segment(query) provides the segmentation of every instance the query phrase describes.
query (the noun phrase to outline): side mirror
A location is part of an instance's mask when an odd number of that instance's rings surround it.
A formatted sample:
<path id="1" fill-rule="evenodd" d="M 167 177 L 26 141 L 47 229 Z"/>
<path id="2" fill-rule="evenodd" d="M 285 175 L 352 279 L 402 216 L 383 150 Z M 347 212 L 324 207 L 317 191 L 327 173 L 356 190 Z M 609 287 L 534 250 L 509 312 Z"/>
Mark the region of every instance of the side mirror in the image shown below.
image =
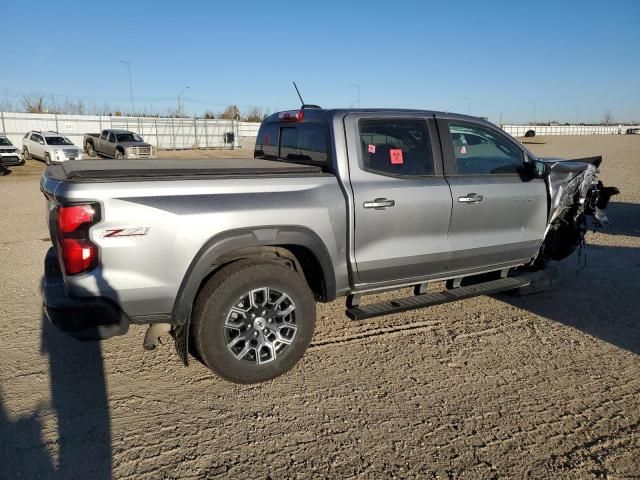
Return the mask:
<path id="1" fill-rule="evenodd" d="M 529 161 L 525 162 L 524 167 L 524 172 L 527 177 L 532 178 L 545 178 L 550 173 L 550 168 L 548 164 L 544 162 L 537 160 L 530 159 Z"/>

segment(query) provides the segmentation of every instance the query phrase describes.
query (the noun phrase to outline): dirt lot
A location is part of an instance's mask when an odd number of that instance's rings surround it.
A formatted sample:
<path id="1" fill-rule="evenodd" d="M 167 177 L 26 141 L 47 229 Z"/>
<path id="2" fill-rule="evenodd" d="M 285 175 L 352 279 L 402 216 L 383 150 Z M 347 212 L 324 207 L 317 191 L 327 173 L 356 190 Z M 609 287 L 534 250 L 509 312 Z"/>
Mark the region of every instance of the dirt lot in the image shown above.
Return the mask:
<path id="1" fill-rule="evenodd" d="M 537 137 L 529 147 L 538 154 L 574 157 L 604 154 L 602 179 L 623 190 L 608 211 L 615 225 L 606 232 L 588 236 L 587 268 L 578 274 L 576 255 L 561 263 L 561 286 L 554 292 L 518 299 L 506 296 L 484 297 L 359 323 L 345 319 L 341 301 L 321 306 L 314 344 L 300 364 L 289 375 L 258 386 L 238 386 L 219 380 L 194 361 L 189 369 L 181 366 L 170 343 L 150 353 L 142 350 L 143 327 L 132 327 L 129 335 L 100 343 L 81 343 L 57 333 L 42 317 L 39 291 L 43 256 L 49 244 L 44 218 L 44 203 L 38 188 L 40 163 L 32 162 L 0 180 L 0 387 L 0 478 L 150 478 L 353 478 L 593 478 L 640 478 L 640 136 Z"/>

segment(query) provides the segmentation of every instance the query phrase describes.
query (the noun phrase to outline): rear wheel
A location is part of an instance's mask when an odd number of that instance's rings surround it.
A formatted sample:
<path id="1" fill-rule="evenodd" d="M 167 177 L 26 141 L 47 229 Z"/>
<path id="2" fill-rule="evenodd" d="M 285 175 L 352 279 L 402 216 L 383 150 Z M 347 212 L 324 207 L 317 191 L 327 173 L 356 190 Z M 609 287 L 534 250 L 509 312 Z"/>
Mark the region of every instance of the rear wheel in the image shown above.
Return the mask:
<path id="1" fill-rule="evenodd" d="M 50 154 L 46 153 L 44 159 L 46 165 L 51 165 L 51 159 Z"/>
<path id="2" fill-rule="evenodd" d="M 89 143 L 86 146 L 86 151 L 89 156 L 94 157 L 96 156 L 96 152 L 94 148 L 93 144 Z"/>
<path id="3" fill-rule="evenodd" d="M 31 156 L 27 148 L 25 146 L 23 149 L 23 159 L 26 160 L 30 160 L 31 158 Z"/>
<path id="4" fill-rule="evenodd" d="M 212 371 L 224 378 L 237 383 L 255 383 L 268 380 L 283 374 L 289 370 L 300 360 L 311 341 L 315 324 L 315 303 L 312 293 L 303 277 L 285 266 L 274 262 L 257 262 L 253 260 L 236 262 L 224 268 L 208 280 L 199 294 L 194 306 L 192 332 L 195 347 L 200 358 Z"/>

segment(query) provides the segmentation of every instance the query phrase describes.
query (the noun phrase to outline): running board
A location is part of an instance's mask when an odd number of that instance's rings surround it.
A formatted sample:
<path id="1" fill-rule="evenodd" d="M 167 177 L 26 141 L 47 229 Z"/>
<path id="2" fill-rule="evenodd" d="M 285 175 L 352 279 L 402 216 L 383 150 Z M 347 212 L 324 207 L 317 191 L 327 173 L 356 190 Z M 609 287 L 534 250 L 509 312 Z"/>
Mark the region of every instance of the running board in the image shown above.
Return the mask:
<path id="1" fill-rule="evenodd" d="M 373 304 L 352 307 L 346 310 L 346 315 L 353 320 L 360 320 L 412 310 L 451 302 L 482 295 L 487 295 L 505 291 L 512 290 L 530 285 L 531 281 L 527 276 L 504 278 L 478 284 L 460 287 L 439 292 L 430 293 Z"/>

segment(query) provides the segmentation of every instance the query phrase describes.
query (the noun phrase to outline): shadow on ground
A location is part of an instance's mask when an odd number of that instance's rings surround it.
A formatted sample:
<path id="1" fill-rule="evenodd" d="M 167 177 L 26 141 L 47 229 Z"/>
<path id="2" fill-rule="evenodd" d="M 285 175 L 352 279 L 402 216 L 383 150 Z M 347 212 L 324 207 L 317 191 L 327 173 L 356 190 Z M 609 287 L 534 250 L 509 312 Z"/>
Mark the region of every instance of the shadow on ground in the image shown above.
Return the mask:
<path id="1" fill-rule="evenodd" d="M 585 333 L 636 354 L 640 354 L 640 248 L 596 245 L 587 245 L 579 264 L 577 252 L 557 265 L 560 273 L 559 285 L 551 291 L 524 297 L 514 297 L 506 295 L 497 296 L 500 300 L 541 316 L 580 330 Z M 640 215 L 640 206 L 619 203 L 611 205 L 607 212 L 615 222 L 611 228 L 606 229 L 605 233 L 615 235 L 640 235 L 637 231 Z M 583 261 L 587 265 L 582 268 Z"/>
<path id="2" fill-rule="evenodd" d="M 92 479 L 97 480 L 111 479 L 112 474 L 110 416 L 100 342 L 80 342 L 61 333 L 42 315 L 41 351 L 49 359 L 50 406 L 43 401 L 30 416 L 10 419 L 0 397 L 0 478 Z M 55 445 L 47 445 L 44 440 L 45 419 L 49 429 L 58 427 Z"/>
<path id="3" fill-rule="evenodd" d="M 604 233 L 611 235 L 623 235 L 627 236 L 640 237 L 640 204 L 636 204 L 619 202 L 611 202 L 605 211 L 613 224 L 605 228 Z"/>

